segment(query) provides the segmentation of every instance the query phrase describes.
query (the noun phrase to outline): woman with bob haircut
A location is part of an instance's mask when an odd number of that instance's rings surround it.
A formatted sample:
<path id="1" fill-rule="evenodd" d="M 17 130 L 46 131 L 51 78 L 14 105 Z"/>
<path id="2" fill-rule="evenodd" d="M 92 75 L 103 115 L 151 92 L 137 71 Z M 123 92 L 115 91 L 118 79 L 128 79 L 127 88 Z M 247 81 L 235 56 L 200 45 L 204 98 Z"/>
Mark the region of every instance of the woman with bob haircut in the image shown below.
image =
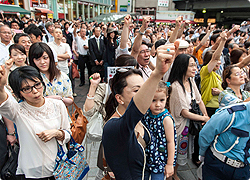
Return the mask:
<path id="1" fill-rule="evenodd" d="M 198 89 L 193 79 L 197 70 L 197 65 L 195 61 L 195 57 L 191 55 L 185 54 L 180 54 L 175 58 L 170 75 L 168 80 L 171 84 L 172 91 L 171 92 L 169 101 L 170 111 L 175 120 L 177 135 L 177 161 L 173 175 L 174 179 L 179 179 L 177 176 L 177 170 L 179 165 L 183 166 L 187 163 L 187 159 L 189 154 L 191 154 L 191 150 L 194 145 L 195 144 L 191 144 L 192 137 L 188 135 L 189 120 L 202 121 L 205 123 L 209 120 L 206 110 L 205 106 L 202 100 Z M 192 86 L 192 95 L 196 102 L 199 106 L 203 114 L 203 116 L 195 114 L 189 111 L 191 108 L 191 84 Z M 195 164 L 199 164 L 198 156 L 198 152 L 195 151 L 192 159 Z M 198 135 L 195 140 L 198 142 Z"/>
<path id="2" fill-rule="evenodd" d="M 73 97 L 71 85 L 71 82 L 69 78 L 65 73 L 58 70 L 55 63 L 53 53 L 51 49 L 47 44 L 40 42 L 36 43 L 35 43 L 30 47 L 29 56 L 29 61 L 30 65 L 36 68 L 40 73 L 42 77 L 46 87 L 46 91 L 45 93 L 46 97 L 62 100 L 65 104 L 66 106 L 70 106 L 73 102 Z"/>
<path id="3" fill-rule="evenodd" d="M 135 179 L 144 179 L 145 166 L 146 162 L 146 158 L 143 144 L 146 145 L 150 140 L 150 135 L 140 121 L 150 106 L 152 102 L 154 94 L 157 88 L 158 83 L 169 68 L 173 60 L 173 55 L 175 54 L 174 45 L 171 44 L 167 45 L 163 45 L 157 49 L 157 63 L 155 69 L 145 83 L 140 72 L 134 69 L 129 70 L 124 68 L 118 69 L 111 82 L 111 93 L 107 102 L 106 113 L 106 120 L 108 120 L 105 125 L 103 131 L 102 141 L 104 149 L 104 152 L 107 163 L 113 172 L 116 179 L 122 180 Z M 147 98 L 144 98 L 146 94 Z"/>
<path id="4" fill-rule="evenodd" d="M 26 66 L 27 66 L 27 58 L 26 54 L 25 47 L 19 44 L 13 44 L 9 47 L 9 51 L 10 59 L 5 62 L 6 66 L 6 68 L 10 70 L 11 71 L 15 70 L 17 67 Z"/>
<path id="5" fill-rule="evenodd" d="M 57 155 L 57 143 L 63 145 L 65 150 L 67 149 L 65 145 L 70 139 L 70 124 L 69 124 L 67 111 L 65 106 L 61 101 L 50 98 L 44 98 L 43 94 L 45 90 L 45 85 L 39 72 L 34 67 L 28 66 L 19 67 L 10 73 L 9 78 L 9 83 L 16 97 L 23 100 L 21 103 L 19 103 L 12 101 L 3 88 L 7 82 L 7 73 L 3 65 L 0 68 L 0 114 L 1 114 L 11 120 L 17 125 L 19 138 L 20 148 L 18 159 L 18 164 L 17 173 L 18 179 L 37 179 L 52 180 L 54 179 L 53 174 L 55 163 L 55 159 Z"/>

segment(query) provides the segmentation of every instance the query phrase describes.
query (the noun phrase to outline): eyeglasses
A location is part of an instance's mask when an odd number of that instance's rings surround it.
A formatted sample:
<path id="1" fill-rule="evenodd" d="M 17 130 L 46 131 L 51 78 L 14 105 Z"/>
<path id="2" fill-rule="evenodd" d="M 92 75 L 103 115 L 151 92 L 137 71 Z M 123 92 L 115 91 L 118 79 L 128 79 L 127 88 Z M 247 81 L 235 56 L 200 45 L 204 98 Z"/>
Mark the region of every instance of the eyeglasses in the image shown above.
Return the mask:
<path id="1" fill-rule="evenodd" d="M 37 89 L 41 89 L 43 86 L 42 82 L 38 82 L 36 83 L 32 86 L 28 86 L 21 89 L 22 92 L 26 94 L 27 94 L 33 91 L 33 88 Z"/>
<path id="2" fill-rule="evenodd" d="M 140 53 L 141 54 L 149 53 L 151 51 L 148 49 L 146 50 L 141 50 Z"/>
<path id="3" fill-rule="evenodd" d="M 0 32 L 0 33 L 4 34 L 8 34 L 9 35 L 13 33 L 10 32 Z"/>
<path id="4" fill-rule="evenodd" d="M 241 72 L 239 72 L 235 73 L 235 76 L 244 76 L 245 74 L 245 72 L 243 71 Z"/>

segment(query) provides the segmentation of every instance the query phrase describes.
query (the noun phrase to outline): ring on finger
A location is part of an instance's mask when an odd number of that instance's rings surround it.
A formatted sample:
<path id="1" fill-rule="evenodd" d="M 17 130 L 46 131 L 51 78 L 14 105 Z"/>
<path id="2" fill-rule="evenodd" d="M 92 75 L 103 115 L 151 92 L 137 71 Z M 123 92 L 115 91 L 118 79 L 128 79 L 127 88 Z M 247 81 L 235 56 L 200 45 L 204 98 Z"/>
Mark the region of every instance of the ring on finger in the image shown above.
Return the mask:
<path id="1" fill-rule="evenodd" d="M 167 50 L 168 54 L 170 51 L 170 49 L 168 47 Z"/>

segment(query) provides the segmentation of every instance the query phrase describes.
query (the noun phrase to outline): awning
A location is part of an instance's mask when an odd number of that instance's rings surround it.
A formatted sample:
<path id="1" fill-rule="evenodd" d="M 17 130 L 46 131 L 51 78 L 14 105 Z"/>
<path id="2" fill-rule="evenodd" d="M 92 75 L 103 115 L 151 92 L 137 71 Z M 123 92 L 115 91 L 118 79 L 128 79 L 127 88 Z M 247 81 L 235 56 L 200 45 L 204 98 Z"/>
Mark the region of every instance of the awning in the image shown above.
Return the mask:
<path id="1" fill-rule="evenodd" d="M 9 14 L 14 14 L 18 13 L 23 14 L 30 14 L 31 12 L 24 9 L 16 5 L 5 5 L 1 4 L 0 6 L 0 10 L 4 11 L 4 13 Z"/>
<path id="2" fill-rule="evenodd" d="M 162 23 L 175 23 L 175 20 L 164 20 L 159 19 L 155 20 L 156 24 L 157 22 Z M 190 24 L 198 24 L 196 22 L 192 21 L 190 21 Z"/>
<path id="3" fill-rule="evenodd" d="M 44 13 L 53 14 L 54 12 L 48 9 L 42 8 L 35 8 L 36 10 L 42 13 Z"/>

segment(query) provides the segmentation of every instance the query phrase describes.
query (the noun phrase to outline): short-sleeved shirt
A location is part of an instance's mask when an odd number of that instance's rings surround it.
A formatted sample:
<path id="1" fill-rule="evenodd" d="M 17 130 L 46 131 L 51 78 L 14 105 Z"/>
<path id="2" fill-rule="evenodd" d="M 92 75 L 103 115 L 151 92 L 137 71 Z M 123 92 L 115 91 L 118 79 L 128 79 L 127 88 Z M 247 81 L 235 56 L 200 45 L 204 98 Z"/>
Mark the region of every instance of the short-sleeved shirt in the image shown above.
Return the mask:
<path id="1" fill-rule="evenodd" d="M 55 42 L 55 41 L 48 43 L 49 46 L 53 48 L 56 52 L 58 54 L 63 54 L 67 53 L 70 57 L 71 59 L 72 55 L 71 50 L 69 44 L 65 43 L 60 43 L 60 45 L 57 45 Z M 68 62 L 67 58 L 66 60 L 60 61 L 62 60 L 58 61 L 58 66 L 59 70 L 65 72 L 63 73 L 69 74 Z"/>
<path id="2" fill-rule="evenodd" d="M 203 54 L 203 50 L 199 49 L 196 53 L 196 47 L 194 47 L 193 55 L 197 58 L 200 65 L 204 64 L 203 63 L 202 54 Z"/>
<path id="3" fill-rule="evenodd" d="M 88 46 L 88 42 L 89 38 L 88 40 L 87 36 L 85 40 L 79 36 L 77 36 L 76 35 L 75 40 L 77 44 L 77 52 L 81 55 L 87 55 L 88 51 L 89 50 L 84 49 L 83 45 L 84 47 L 84 45 Z"/>
<path id="4" fill-rule="evenodd" d="M 219 103 L 219 107 L 221 108 L 226 106 L 229 105 L 236 103 L 240 103 L 244 101 L 248 98 L 250 97 L 250 93 L 248 91 L 240 90 L 242 95 L 242 99 L 239 99 L 236 95 L 234 91 L 229 87 L 226 88 L 226 89 L 219 94 L 219 98 L 218 99 Z M 231 98 L 231 97 L 235 97 L 236 98 Z"/>
<path id="5" fill-rule="evenodd" d="M 51 83 L 48 78 L 44 75 L 46 74 L 41 73 L 41 75 L 45 84 L 46 88 L 45 96 L 56 95 L 60 95 L 62 97 L 73 97 L 72 93 L 72 89 L 71 82 L 68 76 L 63 72 L 60 73 L 62 74 L 58 77 L 55 77 Z"/>

